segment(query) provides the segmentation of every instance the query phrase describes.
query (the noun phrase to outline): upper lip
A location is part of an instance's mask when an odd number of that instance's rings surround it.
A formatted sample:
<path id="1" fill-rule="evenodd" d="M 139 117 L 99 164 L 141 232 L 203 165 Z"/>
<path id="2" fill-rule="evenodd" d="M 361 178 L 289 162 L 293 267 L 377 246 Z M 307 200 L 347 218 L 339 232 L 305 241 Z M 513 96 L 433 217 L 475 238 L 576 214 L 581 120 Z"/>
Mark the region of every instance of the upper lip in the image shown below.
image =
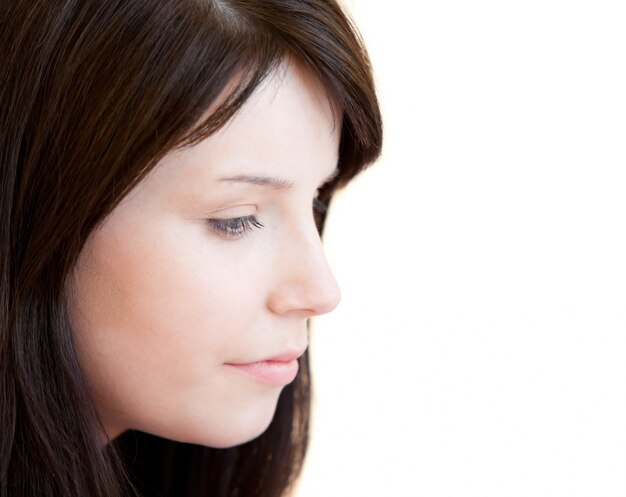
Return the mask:
<path id="1" fill-rule="evenodd" d="M 232 364 L 252 364 L 252 363 L 269 361 L 278 362 L 289 362 L 293 360 L 297 359 L 302 356 L 305 352 L 307 348 L 283 352 L 271 357 L 264 358 L 259 360 L 246 363 L 229 363 Z"/>

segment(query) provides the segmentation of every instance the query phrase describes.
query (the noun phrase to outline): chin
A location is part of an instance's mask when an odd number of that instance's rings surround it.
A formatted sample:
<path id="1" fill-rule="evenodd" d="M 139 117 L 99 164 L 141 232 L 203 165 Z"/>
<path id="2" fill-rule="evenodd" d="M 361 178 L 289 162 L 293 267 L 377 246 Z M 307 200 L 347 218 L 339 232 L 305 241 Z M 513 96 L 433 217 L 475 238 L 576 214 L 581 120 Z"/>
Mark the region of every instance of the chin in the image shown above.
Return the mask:
<path id="1" fill-rule="evenodd" d="M 257 438 L 267 430 L 274 416 L 277 405 L 275 401 L 271 406 L 266 405 L 257 405 L 252 408 L 242 409 L 235 413 L 225 413 L 222 419 L 213 419 L 209 421 L 204 417 L 180 420 L 172 426 L 150 426 L 138 427 L 139 430 L 164 438 L 180 442 L 206 446 L 216 448 L 228 448 L 243 444 Z"/>

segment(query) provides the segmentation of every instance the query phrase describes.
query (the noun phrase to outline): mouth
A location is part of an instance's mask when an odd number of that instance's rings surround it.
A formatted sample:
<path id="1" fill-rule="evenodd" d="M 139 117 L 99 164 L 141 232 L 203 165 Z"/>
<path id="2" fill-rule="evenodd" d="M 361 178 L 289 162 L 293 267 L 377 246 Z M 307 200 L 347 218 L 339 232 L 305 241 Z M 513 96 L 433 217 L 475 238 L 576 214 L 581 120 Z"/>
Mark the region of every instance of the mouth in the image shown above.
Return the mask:
<path id="1" fill-rule="evenodd" d="M 290 383 L 295 379 L 299 369 L 299 365 L 297 359 L 293 359 L 286 361 L 266 360 L 244 364 L 240 364 L 226 363 L 225 365 L 236 370 L 261 383 L 273 386 L 284 386 Z"/>

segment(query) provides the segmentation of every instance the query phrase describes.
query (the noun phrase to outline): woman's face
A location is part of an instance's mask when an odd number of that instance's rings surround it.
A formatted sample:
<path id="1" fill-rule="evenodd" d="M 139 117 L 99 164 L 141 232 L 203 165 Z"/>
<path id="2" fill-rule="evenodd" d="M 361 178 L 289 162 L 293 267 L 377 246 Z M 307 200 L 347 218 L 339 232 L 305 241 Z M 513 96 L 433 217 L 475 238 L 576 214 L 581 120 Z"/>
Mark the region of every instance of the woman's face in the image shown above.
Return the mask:
<path id="1" fill-rule="evenodd" d="M 196 146 L 167 155 L 118 206 L 86 243 L 74 272 L 68 303 L 78 354 L 108 435 L 112 438 L 131 428 L 179 441 L 217 447 L 234 446 L 257 437 L 270 425 L 281 389 L 294 378 L 293 366 L 283 364 L 277 378 L 264 378 L 229 364 L 252 363 L 283 354 L 303 352 L 307 345 L 306 318 L 334 310 L 340 299 L 340 291 L 326 260 L 314 220 L 312 202 L 321 184 L 334 172 L 337 163 L 340 127 L 317 80 L 292 63 L 283 74 L 273 73 L 225 127 Z M 277 178 L 284 184 L 267 184 L 261 177 Z"/>

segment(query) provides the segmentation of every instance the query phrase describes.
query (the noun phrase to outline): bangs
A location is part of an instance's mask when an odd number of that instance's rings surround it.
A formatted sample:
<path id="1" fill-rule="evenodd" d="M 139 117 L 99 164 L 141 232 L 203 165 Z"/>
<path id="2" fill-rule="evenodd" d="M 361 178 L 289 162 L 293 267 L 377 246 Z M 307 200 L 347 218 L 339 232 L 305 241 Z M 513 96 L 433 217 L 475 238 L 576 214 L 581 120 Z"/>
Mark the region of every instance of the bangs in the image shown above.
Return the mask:
<path id="1" fill-rule="evenodd" d="M 320 199 L 328 204 L 333 192 L 342 187 L 378 158 L 382 149 L 382 119 L 374 85 L 371 66 L 362 40 L 350 18 L 333 4 L 318 4 L 315 11 L 307 12 L 308 17 L 302 16 L 300 25 L 294 25 L 293 12 L 279 12 L 274 4 L 265 14 L 261 7 L 249 12 L 240 4 L 228 2 L 227 21 L 217 26 L 213 19 L 216 13 L 201 2 L 210 20 L 203 26 L 207 42 L 198 37 L 195 77 L 197 84 L 194 89 L 199 96 L 195 123 L 176 144 L 176 149 L 195 145 L 220 129 L 232 118 L 265 79 L 290 59 L 301 65 L 315 76 L 324 88 L 333 112 L 341 126 L 338 166 L 339 174 L 320 191 Z M 215 35 L 215 28 L 219 31 L 219 38 L 233 41 L 219 52 L 225 55 L 220 66 L 224 69 L 217 77 L 215 70 L 215 49 L 204 51 Z M 226 89 L 219 97 L 211 91 L 215 87 Z M 352 33 L 351 37 L 337 35 L 343 33 Z"/>

